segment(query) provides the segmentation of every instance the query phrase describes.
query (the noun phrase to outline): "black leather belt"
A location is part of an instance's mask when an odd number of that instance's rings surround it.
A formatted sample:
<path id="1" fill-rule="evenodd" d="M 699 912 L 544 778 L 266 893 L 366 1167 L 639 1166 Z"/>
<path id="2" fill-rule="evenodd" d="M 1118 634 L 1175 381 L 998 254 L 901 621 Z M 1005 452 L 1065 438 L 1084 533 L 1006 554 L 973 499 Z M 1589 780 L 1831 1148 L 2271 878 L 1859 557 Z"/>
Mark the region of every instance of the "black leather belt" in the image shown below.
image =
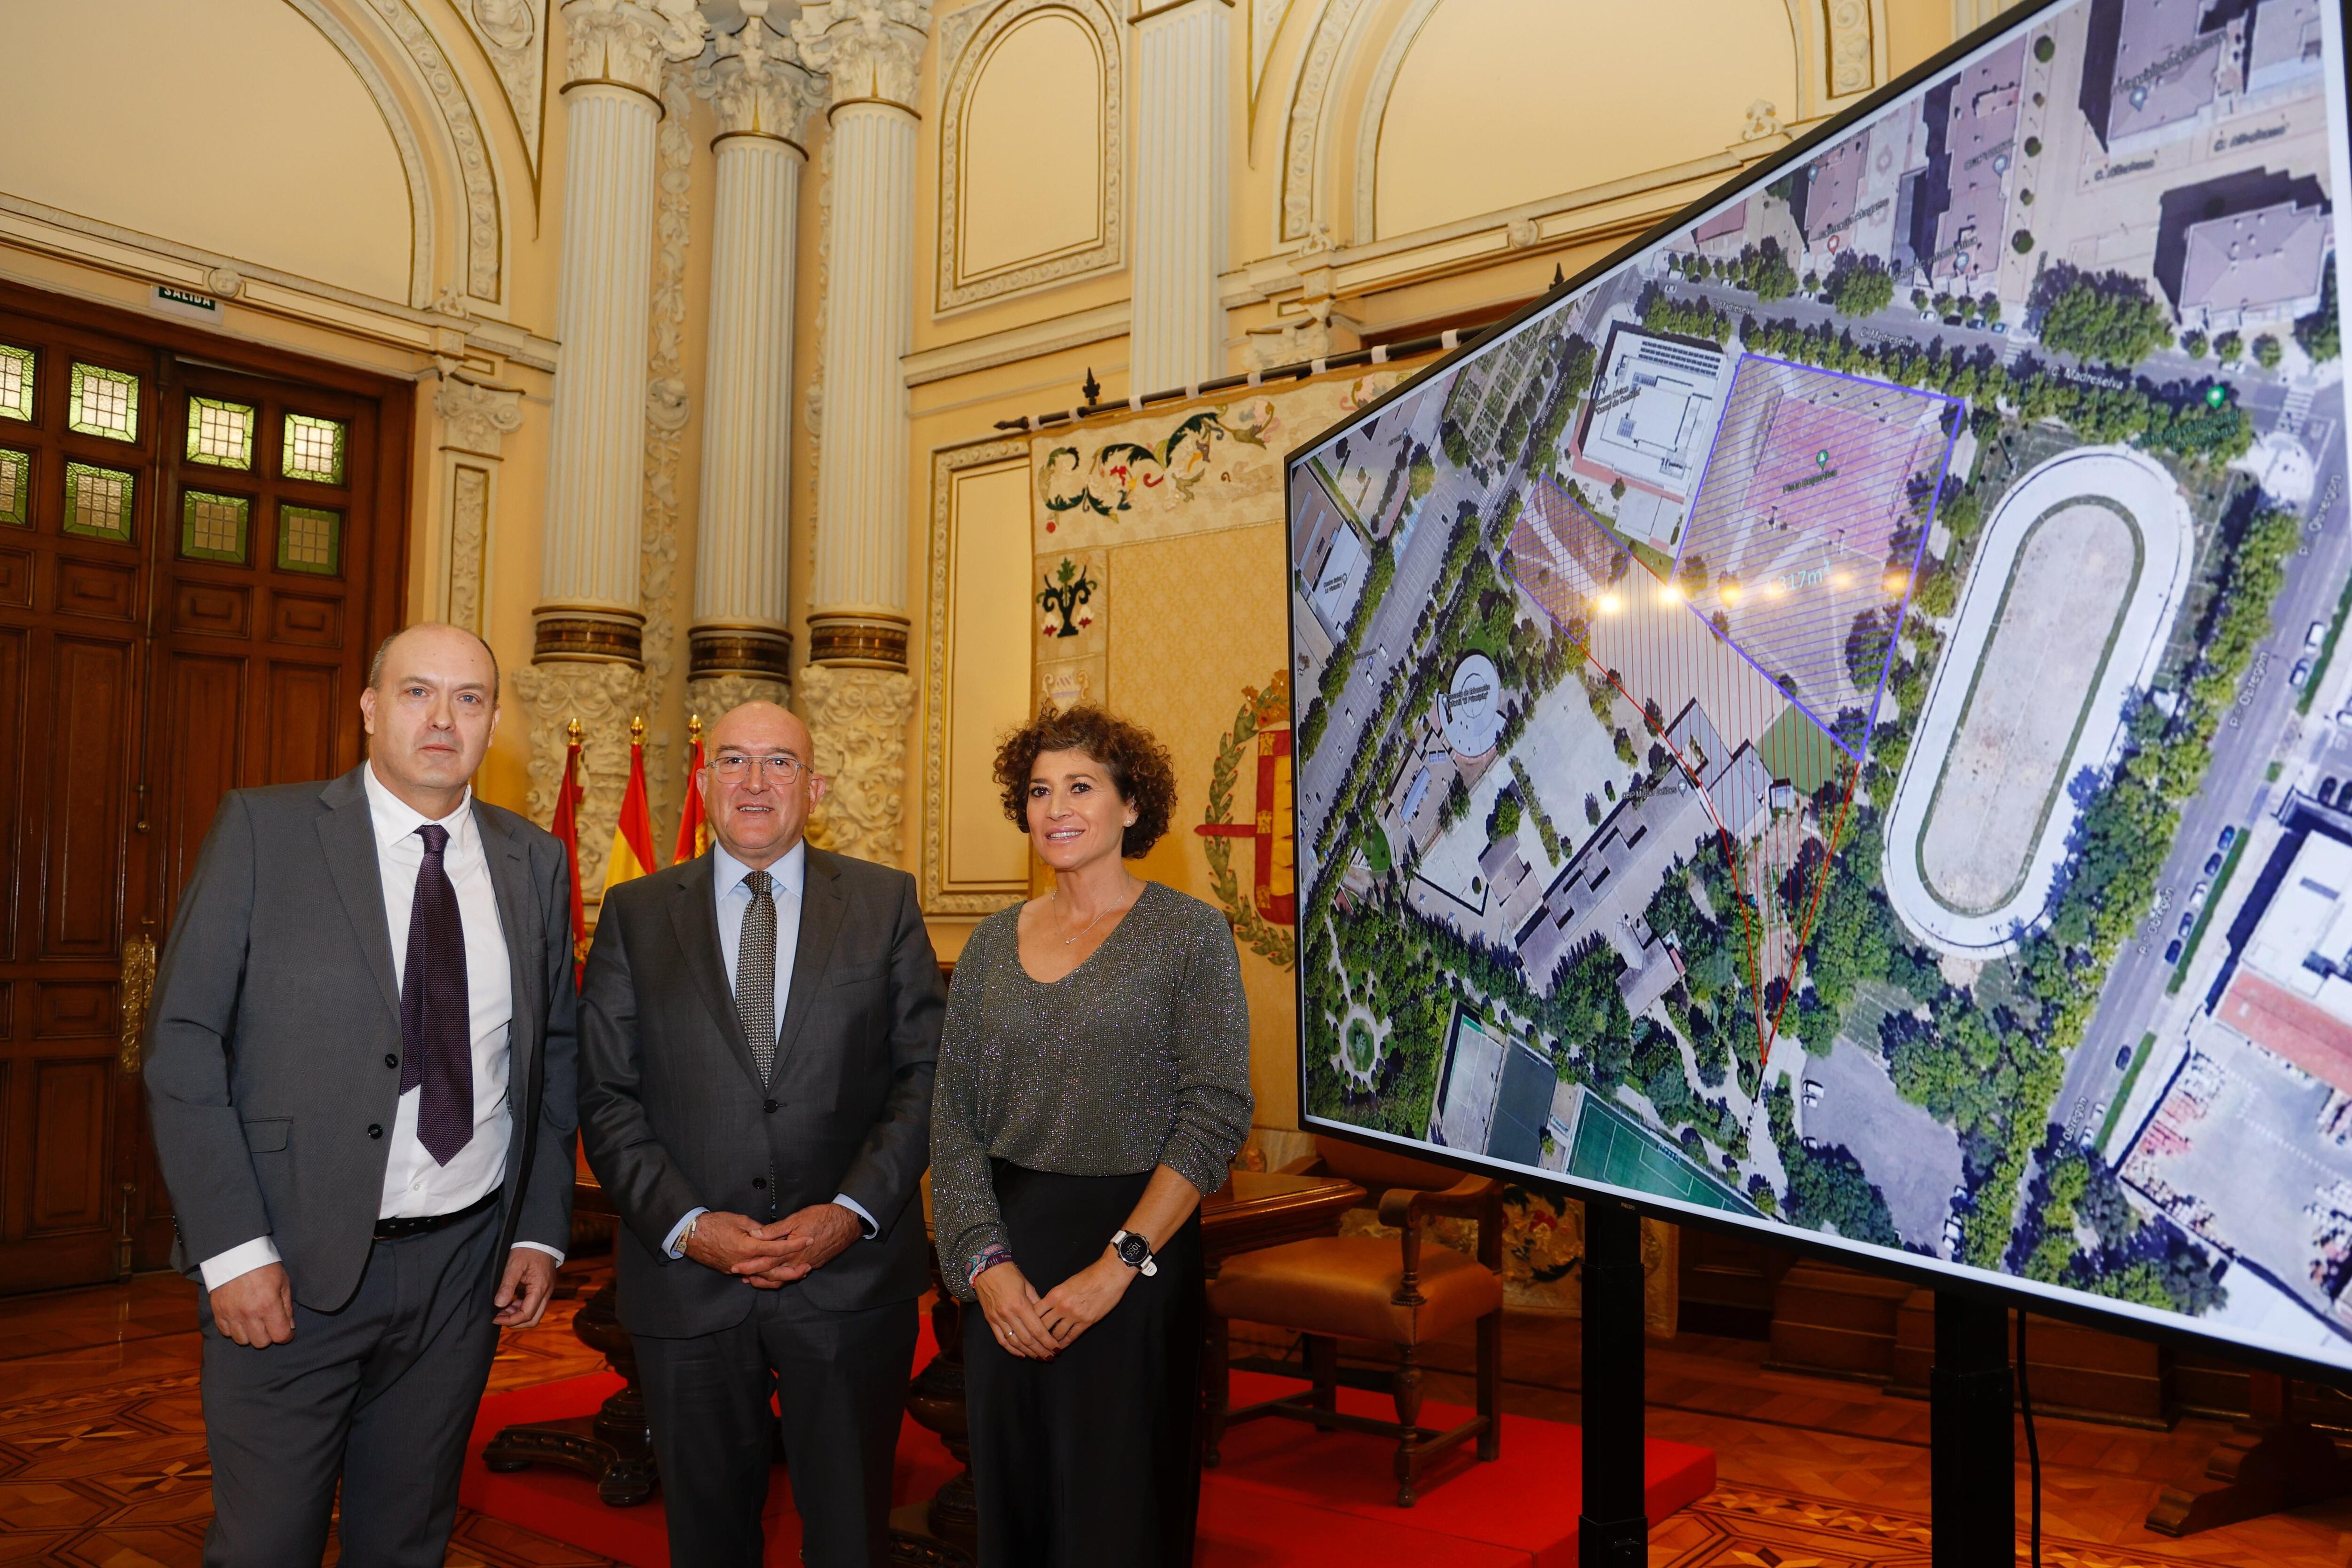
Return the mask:
<path id="1" fill-rule="evenodd" d="M 373 1236 L 376 1240 L 391 1240 L 431 1233 L 484 1212 L 499 1201 L 502 1194 L 499 1187 L 494 1187 L 480 1198 L 462 1209 L 440 1215 L 409 1218 L 380 1218 L 375 1222 Z"/>

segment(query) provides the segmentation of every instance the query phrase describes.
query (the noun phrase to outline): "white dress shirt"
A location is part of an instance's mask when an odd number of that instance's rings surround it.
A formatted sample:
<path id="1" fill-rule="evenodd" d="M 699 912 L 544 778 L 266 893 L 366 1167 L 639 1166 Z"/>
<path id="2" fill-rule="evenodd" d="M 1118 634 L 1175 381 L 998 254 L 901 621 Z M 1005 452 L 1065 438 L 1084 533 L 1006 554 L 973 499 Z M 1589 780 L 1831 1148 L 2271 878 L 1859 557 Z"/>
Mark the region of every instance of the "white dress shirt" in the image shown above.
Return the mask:
<path id="1" fill-rule="evenodd" d="M 422 1218 L 461 1210 L 498 1187 L 504 1176 L 513 1123 L 508 1092 L 513 998 L 509 960 L 488 862 L 467 791 L 457 810 L 438 822 L 448 833 L 443 865 L 456 894 L 465 941 L 475 1115 L 471 1139 L 443 1166 L 422 1145 L 417 1131 L 422 1086 L 400 1094 L 390 1136 L 378 1218 Z M 381 783 L 372 765 L 362 771 L 387 920 L 395 988 L 404 983 L 409 929 L 425 847 L 417 831 L 430 821 Z M 207 1290 L 280 1258 L 271 1238 L 264 1235 L 204 1260 L 201 1269 Z M 538 1242 L 517 1242 L 562 1260 L 562 1253 Z"/>
<path id="2" fill-rule="evenodd" d="M 798 841 L 768 869 L 772 881 L 771 894 L 776 907 L 774 1015 L 780 1030 L 786 1012 L 796 954 L 806 871 L 805 840 Z M 731 987 L 737 987 L 741 925 L 753 900 L 745 879 L 752 871 L 714 841 L 711 851 L 716 915 L 725 968 Z M 682 1238 L 691 1221 L 708 1209 L 704 1206 L 692 1208 L 680 1218 L 666 1240 L 666 1249 L 672 1258 L 683 1257 Z M 878 1227 L 864 1207 L 844 1194 L 833 1200 L 856 1216 L 866 1237 L 877 1235 Z"/>

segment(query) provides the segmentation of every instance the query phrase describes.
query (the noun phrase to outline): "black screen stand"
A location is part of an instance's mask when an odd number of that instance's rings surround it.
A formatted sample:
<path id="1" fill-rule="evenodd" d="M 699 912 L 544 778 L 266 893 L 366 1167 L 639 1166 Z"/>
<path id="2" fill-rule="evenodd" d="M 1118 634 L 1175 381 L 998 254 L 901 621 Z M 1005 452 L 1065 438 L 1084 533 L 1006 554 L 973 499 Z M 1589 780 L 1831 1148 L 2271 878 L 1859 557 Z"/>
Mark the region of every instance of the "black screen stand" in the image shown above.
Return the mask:
<path id="1" fill-rule="evenodd" d="M 2015 1441 L 2007 1308 L 1973 1296 L 1938 1290 L 1935 1315 L 1935 1363 L 1931 1375 L 1931 1563 L 1935 1568 L 2012 1568 L 2016 1559 Z"/>
<path id="2" fill-rule="evenodd" d="M 1648 1560 L 1644 1487 L 1644 1301 L 1640 1221 L 1633 1207 L 1597 1197 L 1585 1200 L 1582 1311 L 1581 1512 L 1579 1529 L 1579 1568 L 1643 1568 Z"/>

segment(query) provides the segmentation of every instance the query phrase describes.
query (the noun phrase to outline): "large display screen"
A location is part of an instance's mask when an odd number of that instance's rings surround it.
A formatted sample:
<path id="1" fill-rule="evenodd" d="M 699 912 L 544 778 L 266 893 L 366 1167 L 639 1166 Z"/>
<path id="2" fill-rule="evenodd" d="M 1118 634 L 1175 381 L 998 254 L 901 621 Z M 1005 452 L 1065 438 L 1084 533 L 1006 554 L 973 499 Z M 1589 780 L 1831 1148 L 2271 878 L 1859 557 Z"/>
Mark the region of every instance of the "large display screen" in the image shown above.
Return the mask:
<path id="1" fill-rule="evenodd" d="M 1990 30 L 1291 455 L 1287 476 L 1296 706 L 1301 1088 L 1307 1123 L 2001 1284 L 2352 1369 L 2352 576 L 2338 267 L 2347 147 L 2340 13 L 2325 0 L 2063 0 Z"/>

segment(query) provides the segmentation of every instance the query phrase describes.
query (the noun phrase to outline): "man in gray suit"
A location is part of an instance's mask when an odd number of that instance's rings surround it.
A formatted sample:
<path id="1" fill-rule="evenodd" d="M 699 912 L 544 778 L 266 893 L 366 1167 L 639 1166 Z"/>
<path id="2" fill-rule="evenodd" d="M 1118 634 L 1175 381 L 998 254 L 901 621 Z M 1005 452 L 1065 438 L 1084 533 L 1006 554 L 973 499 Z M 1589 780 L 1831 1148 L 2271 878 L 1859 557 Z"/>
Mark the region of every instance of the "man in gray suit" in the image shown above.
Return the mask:
<path id="1" fill-rule="evenodd" d="M 453 1521 L 464 1448 L 501 1327 L 530 1327 L 544 1311 L 569 1235 L 577 1050 L 566 856 L 554 839 L 521 818 L 469 796 L 498 718 L 496 658 L 475 634 L 448 626 L 417 626 L 385 640 L 360 698 L 370 758 L 333 781 L 234 791 L 223 801 L 179 908 L 158 976 L 143 1066 L 157 1149 L 178 1218 L 177 1266 L 202 1278 L 202 1393 L 215 1506 L 205 1562 L 274 1567 L 320 1561 L 340 1481 L 343 1564 L 441 1564 Z"/>
<path id="2" fill-rule="evenodd" d="M 929 1265 L 919 1182 L 928 1162 L 929 1106 L 944 1000 L 912 879 L 904 872 L 807 847 L 802 830 L 825 783 L 812 772 L 808 731 L 785 709 L 758 702 L 730 711 L 712 730 L 710 761 L 697 779 L 715 841 L 709 854 L 614 889 L 604 904 L 583 991 L 582 1130 L 587 1158 L 618 1212 L 619 1319 L 633 1334 L 661 1476 L 672 1562 L 701 1568 L 756 1568 L 764 1548 L 761 1519 L 776 1425 L 768 1405 L 772 1385 L 809 1568 L 877 1568 L 886 1562 L 892 1462 Z"/>

